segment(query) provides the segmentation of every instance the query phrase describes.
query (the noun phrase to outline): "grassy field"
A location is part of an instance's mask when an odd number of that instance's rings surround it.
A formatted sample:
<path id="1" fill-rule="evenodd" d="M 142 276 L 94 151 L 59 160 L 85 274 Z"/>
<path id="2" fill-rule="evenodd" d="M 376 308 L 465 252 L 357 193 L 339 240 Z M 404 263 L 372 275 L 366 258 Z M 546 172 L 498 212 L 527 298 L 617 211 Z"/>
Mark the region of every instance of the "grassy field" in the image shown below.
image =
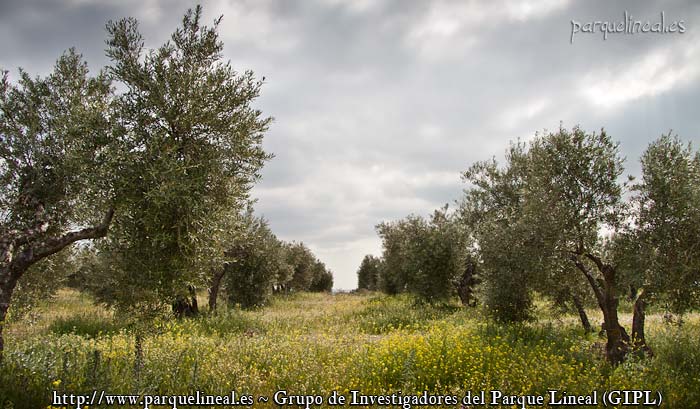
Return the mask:
<path id="1" fill-rule="evenodd" d="M 71 290 L 61 290 L 56 300 L 39 307 L 28 320 L 8 326 L 4 368 L 0 375 L 0 400 L 6 408 L 47 408 L 54 393 L 89 393 L 105 390 L 109 394 L 185 395 L 200 391 L 207 394 L 230 395 L 231 391 L 270 398 L 269 403 L 256 403 L 253 407 L 275 407 L 271 398 L 281 388 L 292 394 L 318 394 L 325 397 L 336 391 L 347 396 L 352 389 L 364 394 L 419 393 L 462 396 L 500 390 L 506 395 L 547 395 L 548 390 L 564 391 L 570 395 L 590 395 L 593 391 L 638 390 L 661 391 L 664 408 L 700 408 L 700 317 L 696 314 L 687 316 L 682 327 L 663 323 L 660 314 L 650 314 L 647 325 L 648 339 L 656 354 L 652 359 L 632 358 L 616 369 L 605 364 L 602 354 L 604 341 L 595 334 L 583 334 L 574 316 L 556 316 L 540 305 L 539 321 L 517 326 L 502 326 L 484 319 L 480 309 L 420 306 L 407 297 L 392 297 L 376 294 L 301 294 L 275 299 L 272 305 L 256 311 L 223 311 L 215 316 L 155 323 L 147 330 L 140 353 L 135 346 L 134 330 L 119 323 L 111 313 L 93 305 L 89 297 Z M 623 309 L 622 320 L 628 328 L 632 316 Z M 599 324 L 601 318 L 591 311 L 592 322 Z"/>

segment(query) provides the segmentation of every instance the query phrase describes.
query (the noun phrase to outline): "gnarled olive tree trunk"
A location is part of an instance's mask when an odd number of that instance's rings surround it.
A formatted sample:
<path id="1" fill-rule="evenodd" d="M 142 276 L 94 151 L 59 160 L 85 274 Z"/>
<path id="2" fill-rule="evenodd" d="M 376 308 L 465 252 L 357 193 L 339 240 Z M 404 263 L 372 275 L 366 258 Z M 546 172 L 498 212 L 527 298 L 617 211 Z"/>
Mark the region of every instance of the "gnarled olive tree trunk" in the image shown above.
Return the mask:
<path id="1" fill-rule="evenodd" d="M 226 272 L 226 268 L 224 266 L 214 273 L 209 290 L 209 294 L 208 303 L 210 312 L 214 312 L 217 307 L 218 296 L 220 289 L 222 280 Z"/>
<path id="2" fill-rule="evenodd" d="M 647 344 L 645 338 L 645 319 L 646 299 L 644 289 L 641 289 L 637 294 L 634 305 L 632 329 L 632 340 L 635 351 L 641 351 L 652 357 L 653 355 L 653 351 Z"/>
<path id="3" fill-rule="evenodd" d="M 478 284 L 479 280 L 477 276 L 477 267 L 476 263 L 470 260 L 466 264 L 465 268 L 459 281 L 457 287 L 457 293 L 463 306 L 473 306 L 476 304 L 476 300 L 473 295 L 475 285 Z"/>
<path id="4" fill-rule="evenodd" d="M 572 300 L 575 307 L 579 315 L 582 325 L 584 329 L 587 333 L 592 331 L 592 328 L 586 312 L 583 303 L 581 299 L 578 295 L 572 294 Z"/>
<path id="5" fill-rule="evenodd" d="M 57 237 L 44 237 L 49 227 L 46 222 L 39 222 L 35 227 L 22 231 L 9 231 L 0 238 L 0 361 L 1 363 L 4 349 L 3 329 L 11 303 L 13 293 L 19 280 L 33 264 L 49 256 L 58 252 L 77 241 L 105 237 L 114 213 L 111 208 L 105 215 L 101 223 L 95 226 L 75 231 L 69 232 Z"/>
<path id="6" fill-rule="evenodd" d="M 603 328 L 606 334 L 607 339 L 606 346 L 606 358 L 611 364 L 616 365 L 620 364 L 625 358 L 629 350 L 630 342 L 630 338 L 625 329 L 619 324 L 618 309 L 618 298 L 616 290 L 616 272 L 614 266 L 603 262 L 599 257 L 589 253 L 581 254 L 594 262 L 603 279 L 597 280 L 588 268 L 576 255 L 572 256 L 572 260 L 578 269 L 584 274 L 594 293 L 599 306 L 603 314 L 604 320 Z"/>

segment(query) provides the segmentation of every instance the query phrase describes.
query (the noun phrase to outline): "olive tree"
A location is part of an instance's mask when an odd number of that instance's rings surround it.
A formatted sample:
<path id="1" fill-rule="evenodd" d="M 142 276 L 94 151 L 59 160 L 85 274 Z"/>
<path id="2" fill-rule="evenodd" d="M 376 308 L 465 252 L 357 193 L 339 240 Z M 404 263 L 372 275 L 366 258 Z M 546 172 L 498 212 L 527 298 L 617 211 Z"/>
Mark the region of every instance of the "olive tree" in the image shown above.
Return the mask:
<path id="1" fill-rule="evenodd" d="M 111 61 L 108 71 L 111 78 L 126 90 L 116 100 L 114 136 L 127 154 L 120 170 L 122 183 L 116 187 L 121 212 L 108 241 L 101 252 L 110 262 L 102 280 L 105 285 L 115 289 L 103 301 L 126 310 L 141 306 L 157 306 L 186 301 L 195 286 L 208 285 L 213 271 L 218 271 L 226 260 L 226 247 L 235 231 L 236 214 L 244 208 L 250 191 L 265 161 L 272 157 L 262 149 L 262 139 L 271 121 L 251 105 L 258 96 L 262 84 L 250 71 L 236 73 L 229 62 L 222 60 L 222 45 L 217 32 L 221 18 L 215 20 L 213 26 L 201 25 L 202 10 L 199 6 L 185 14 L 181 25 L 166 43 L 154 50 L 146 51 L 136 19 L 128 18 L 108 23 L 107 54 Z"/>
<path id="2" fill-rule="evenodd" d="M 33 265 L 78 241 L 104 237 L 115 213 L 111 206 L 109 175 L 113 171 L 109 147 L 111 126 L 109 116 L 112 93 L 109 79 L 103 73 L 92 77 L 80 55 L 71 49 L 57 61 L 52 73 L 44 78 L 33 78 L 22 70 L 17 83 L 11 83 L 7 73 L 3 73 L 0 83 L 0 358 L 3 348 L 2 329 L 12 302 L 14 291 Z"/>
<path id="3" fill-rule="evenodd" d="M 300 242 L 287 243 L 286 250 L 287 262 L 291 267 L 291 278 L 286 282 L 279 282 L 287 291 L 305 291 L 309 289 L 314 279 L 314 268 L 316 260 L 315 256 L 307 246 Z"/>
<path id="4" fill-rule="evenodd" d="M 380 279 L 382 259 L 371 255 L 365 255 L 357 271 L 358 281 L 358 289 L 363 289 L 373 291 L 378 290 L 379 279 Z"/>
<path id="5" fill-rule="evenodd" d="M 228 296 L 229 304 L 237 304 L 244 308 L 251 308 L 261 306 L 267 303 L 280 270 L 286 262 L 283 245 L 270 229 L 266 220 L 251 215 L 243 233 L 238 241 L 226 251 L 232 259 L 225 264 L 224 287 Z"/>
<path id="6" fill-rule="evenodd" d="M 512 144 L 504 168 L 499 168 L 494 161 L 477 163 L 465 173 L 465 179 L 472 184 L 463 201 L 463 219 L 473 229 L 484 271 L 487 304 L 497 308 L 500 316 L 508 317 L 528 307 L 527 288 L 535 289 L 559 302 L 571 298 L 585 328 L 590 327 L 583 306 L 590 295 L 597 302 L 604 319 L 603 328 L 607 336 L 606 355 L 611 364 L 619 364 L 632 348 L 651 352 L 644 339 L 644 310 L 647 302 L 663 297 L 676 311 L 681 312 L 698 305 L 700 265 L 697 254 L 698 221 L 700 217 L 700 156 L 671 136 L 664 136 L 649 147 L 642 158 L 643 182 L 634 187 L 638 196 L 631 202 L 623 200 L 629 184 L 621 181 L 623 162 L 618 146 L 606 132 L 588 133 L 575 126 L 571 131 L 563 129 L 535 137 L 531 142 Z M 619 297 L 629 293 L 635 302 L 631 337 L 620 323 L 618 312 Z"/>
<path id="7" fill-rule="evenodd" d="M 530 225 L 537 229 L 542 245 L 542 251 L 562 260 L 568 260 L 589 284 L 604 318 L 604 328 L 607 337 L 606 356 L 611 363 L 616 364 L 621 362 L 629 350 L 630 337 L 619 321 L 618 310 L 620 287 L 620 276 L 615 258 L 604 248 L 603 229 L 612 233 L 622 230 L 627 219 L 627 207 L 623 197 L 625 185 L 620 183 L 619 179 L 623 171 L 623 161 L 618 146 L 604 130 L 599 133 L 588 133 L 579 128 L 569 131 L 564 129 L 537 137 L 530 143 L 527 179 L 525 186 L 525 204 L 524 213 Z"/>
<path id="8" fill-rule="evenodd" d="M 700 235 L 700 153 L 693 151 L 691 144 L 685 145 L 677 138 L 668 134 L 651 143 L 642 156 L 642 181 L 635 186 L 635 227 L 634 236 L 638 242 L 635 251 L 639 254 L 635 278 L 635 319 L 633 325 L 633 336 L 637 342 L 644 342 L 644 307 L 649 301 L 664 300 L 673 312 L 681 314 L 700 305 L 700 253 L 697 248 Z"/>
<path id="9" fill-rule="evenodd" d="M 307 291 L 316 292 L 331 292 L 333 285 L 333 276 L 331 271 L 326 267 L 325 263 L 321 262 L 320 260 L 316 260 L 316 261 L 313 265 L 313 276 L 312 281 Z"/>
<path id="10" fill-rule="evenodd" d="M 476 163 L 463 173 L 463 180 L 469 184 L 461 203 L 461 219 L 473 236 L 476 243 L 477 253 L 480 264 L 486 308 L 497 320 L 507 322 L 523 321 L 531 317 L 532 299 L 532 275 L 535 270 L 533 265 L 536 258 L 537 236 L 531 230 L 531 226 L 522 217 L 524 202 L 524 187 L 527 168 L 526 146 L 522 143 L 512 144 L 506 156 L 505 166 L 500 167 L 495 159 Z"/>
<path id="11" fill-rule="evenodd" d="M 413 215 L 397 221 L 382 223 L 376 226 L 383 243 L 383 264 L 379 281 L 383 286 L 384 292 L 393 293 L 407 291 L 418 296 L 421 300 L 433 303 L 446 302 L 455 295 L 457 289 L 468 270 L 467 261 L 468 256 L 467 237 L 446 206 L 435 211 L 429 219 Z"/>
<path id="12" fill-rule="evenodd" d="M 500 317 L 523 319 L 530 304 L 527 289 L 536 289 L 552 298 L 571 297 L 581 317 L 584 327 L 588 327 L 582 297 L 592 292 L 604 317 L 604 328 L 608 337 L 606 349 L 608 360 L 618 364 L 627 353 L 630 338 L 618 319 L 618 297 L 620 281 L 615 259 L 605 247 L 602 231 L 615 232 L 624 228 L 628 210 L 622 195 L 625 186 L 618 181 L 623 169 L 618 147 L 606 133 L 587 133 L 577 127 L 570 131 L 560 128 L 558 132 L 537 135 L 531 142 L 512 144 L 507 156 L 505 168 L 499 169 L 494 161 L 477 164 L 465 173 L 465 179 L 473 185 L 467 192 L 463 206 L 467 221 L 473 225 L 484 269 L 488 303 L 494 304 Z"/>
<path id="13" fill-rule="evenodd" d="M 425 230 L 419 232 L 419 236 L 414 239 L 413 245 L 414 253 L 420 257 L 414 259 L 418 267 L 413 269 L 414 276 L 409 281 L 409 290 L 427 302 L 445 302 L 450 300 L 457 292 L 459 281 L 465 279 L 464 275 L 469 272 L 467 238 L 452 214 L 448 212 L 448 206 L 435 210 L 429 219 Z M 464 295 L 464 287 L 461 294 Z"/>

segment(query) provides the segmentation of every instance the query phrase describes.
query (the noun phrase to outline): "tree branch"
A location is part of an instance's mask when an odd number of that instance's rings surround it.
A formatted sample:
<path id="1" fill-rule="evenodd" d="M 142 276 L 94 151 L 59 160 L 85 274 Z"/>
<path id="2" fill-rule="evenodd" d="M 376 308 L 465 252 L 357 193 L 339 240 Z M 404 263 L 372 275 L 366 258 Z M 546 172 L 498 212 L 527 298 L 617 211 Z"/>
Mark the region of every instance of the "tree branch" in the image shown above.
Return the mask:
<path id="1" fill-rule="evenodd" d="M 13 260 L 11 268 L 11 279 L 17 281 L 28 267 L 44 258 L 56 253 L 73 243 L 80 240 L 100 238 L 106 235 L 114 214 L 114 209 L 109 209 L 99 225 L 67 233 L 62 236 L 55 238 L 51 238 L 37 245 L 28 247 L 23 251 Z"/>
<path id="2" fill-rule="evenodd" d="M 598 269 L 599 269 L 602 273 L 604 268 L 604 264 L 600 258 L 588 252 L 586 252 L 582 254 L 587 258 L 595 263 Z"/>
<path id="3" fill-rule="evenodd" d="M 602 291 L 591 272 L 585 265 L 585 264 L 574 255 L 571 255 L 570 259 L 574 262 L 575 266 L 583 273 L 591 286 L 594 293 L 598 302 L 601 307 L 604 305 L 604 299 Z"/>
<path id="4" fill-rule="evenodd" d="M 595 263 L 598 269 L 601 273 L 607 282 L 614 283 L 615 279 L 615 267 L 602 261 L 601 258 L 589 252 L 585 252 L 584 256 Z"/>
<path id="5" fill-rule="evenodd" d="M 107 232 L 114 214 L 114 209 L 109 209 L 103 218 L 102 222 L 98 225 L 80 230 L 67 233 L 59 238 L 53 238 L 48 240 L 41 246 L 39 248 L 33 249 L 33 263 L 50 255 L 54 254 L 71 244 L 79 240 L 100 238 L 105 236 Z"/>

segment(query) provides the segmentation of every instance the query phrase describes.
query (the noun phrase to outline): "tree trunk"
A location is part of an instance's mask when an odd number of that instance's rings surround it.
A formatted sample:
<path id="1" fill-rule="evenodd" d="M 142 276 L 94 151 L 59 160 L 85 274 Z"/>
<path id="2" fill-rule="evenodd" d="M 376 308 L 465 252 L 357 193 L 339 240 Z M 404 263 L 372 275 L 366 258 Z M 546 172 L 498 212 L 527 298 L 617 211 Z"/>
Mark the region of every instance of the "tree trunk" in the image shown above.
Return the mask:
<path id="1" fill-rule="evenodd" d="M 211 285 L 209 289 L 209 300 L 208 298 L 209 309 L 210 313 L 216 311 L 219 290 L 220 290 L 221 283 L 226 271 L 225 266 L 215 273 L 212 279 Z"/>
<path id="2" fill-rule="evenodd" d="M 197 302 L 196 292 L 196 288 L 193 286 L 189 286 L 190 300 L 191 310 L 193 315 L 195 316 L 199 314 L 198 301 Z"/>
<path id="3" fill-rule="evenodd" d="M 634 285 L 630 284 L 629 289 L 628 299 L 631 301 L 635 301 L 638 295 L 638 291 L 639 291 Z"/>
<path id="4" fill-rule="evenodd" d="M 0 360 L 1 362 L 4 349 L 4 342 L 2 334 L 11 301 L 12 294 L 19 280 L 33 264 L 62 250 L 73 243 L 80 240 L 100 238 L 106 235 L 114 214 L 114 210 L 110 208 L 105 215 L 101 223 L 95 226 L 65 233 L 61 236 L 45 238 L 41 237 L 48 229 L 48 223 L 39 219 L 36 226 L 23 231 L 12 231 L 0 237 Z M 43 205 L 38 212 L 43 211 Z"/>
<path id="5" fill-rule="evenodd" d="M 600 269 L 604 279 L 603 284 L 603 309 L 605 324 L 605 329 L 607 338 L 606 349 L 606 356 L 609 362 L 616 366 L 622 362 L 629 351 L 630 338 L 625 329 L 619 324 L 618 309 L 618 299 L 615 287 L 615 271 L 612 266 L 605 264 L 601 264 Z"/>
<path id="6" fill-rule="evenodd" d="M 5 324 L 6 319 L 10 304 L 10 299 L 11 291 L 7 292 L 5 288 L 0 288 L 0 365 L 3 359 L 4 345 L 3 331 Z"/>
<path id="7" fill-rule="evenodd" d="M 29 267 L 22 264 L 18 266 L 24 268 L 24 270 L 17 270 L 17 264 L 9 263 L 9 266 L 0 266 L 0 363 L 2 363 L 4 350 L 4 338 L 3 331 L 5 326 L 8 313 L 11 303 L 12 295 L 16 287 L 20 275 Z"/>
<path id="8" fill-rule="evenodd" d="M 633 314 L 632 335 L 632 339 L 634 350 L 643 352 L 650 356 L 653 356 L 653 350 L 646 344 L 645 337 L 645 313 L 646 303 L 644 291 L 642 289 L 638 294 L 635 301 Z"/>
<path id="9" fill-rule="evenodd" d="M 463 306 L 473 306 L 474 302 L 473 293 L 473 288 L 476 283 L 477 285 L 476 270 L 476 264 L 470 261 L 467 264 L 458 284 L 457 291 L 459 297 Z"/>
<path id="10" fill-rule="evenodd" d="M 590 284 L 603 314 L 604 320 L 603 326 L 607 337 L 606 350 L 606 358 L 612 365 L 617 365 L 622 362 L 629 351 L 630 338 L 625 329 L 620 325 L 618 315 L 618 299 L 616 291 L 616 274 L 615 269 L 612 265 L 604 263 L 599 257 L 589 253 L 585 253 L 584 256 L 594 262 L 603 279 L 598 282 L 590 271 L 578 257 L 571 257 L 575 265 L 583 272 Z"/>
<path id="11" fill-rule="evenodd" d="M 609 362 L 616 366 L 622 362 L 629 351 L 630 338 L 625 329 L 619 323 L 618 312 L 617 310 L 618 300 L 610 285 L 606 280 L 605 301 L 605 306 L 603 311 L 605 320 L 604 325 L 607 337 L 606 350 L 606 356 Z"/>
<path id="12" fill-rule="evenodd" d="M 174 315 L 178 318 L 189 317 L 193 317 L 199 314 L 198 303 L 196 297 L 196 290 L 193 285 L 188 286 L 189 298 L 186 296 L 178 296 L 176 300 L 172 303 L 172 308 Z"/>
<path id="13" fill-rule="evenodd" d="M 576 295 L 572 295 L 572 299 L 576 309 L 577 309 L 582 325 L 586 333 L 592 332 L 592 328 L 586 312 L 582 302 L 580 298 Z"/>

